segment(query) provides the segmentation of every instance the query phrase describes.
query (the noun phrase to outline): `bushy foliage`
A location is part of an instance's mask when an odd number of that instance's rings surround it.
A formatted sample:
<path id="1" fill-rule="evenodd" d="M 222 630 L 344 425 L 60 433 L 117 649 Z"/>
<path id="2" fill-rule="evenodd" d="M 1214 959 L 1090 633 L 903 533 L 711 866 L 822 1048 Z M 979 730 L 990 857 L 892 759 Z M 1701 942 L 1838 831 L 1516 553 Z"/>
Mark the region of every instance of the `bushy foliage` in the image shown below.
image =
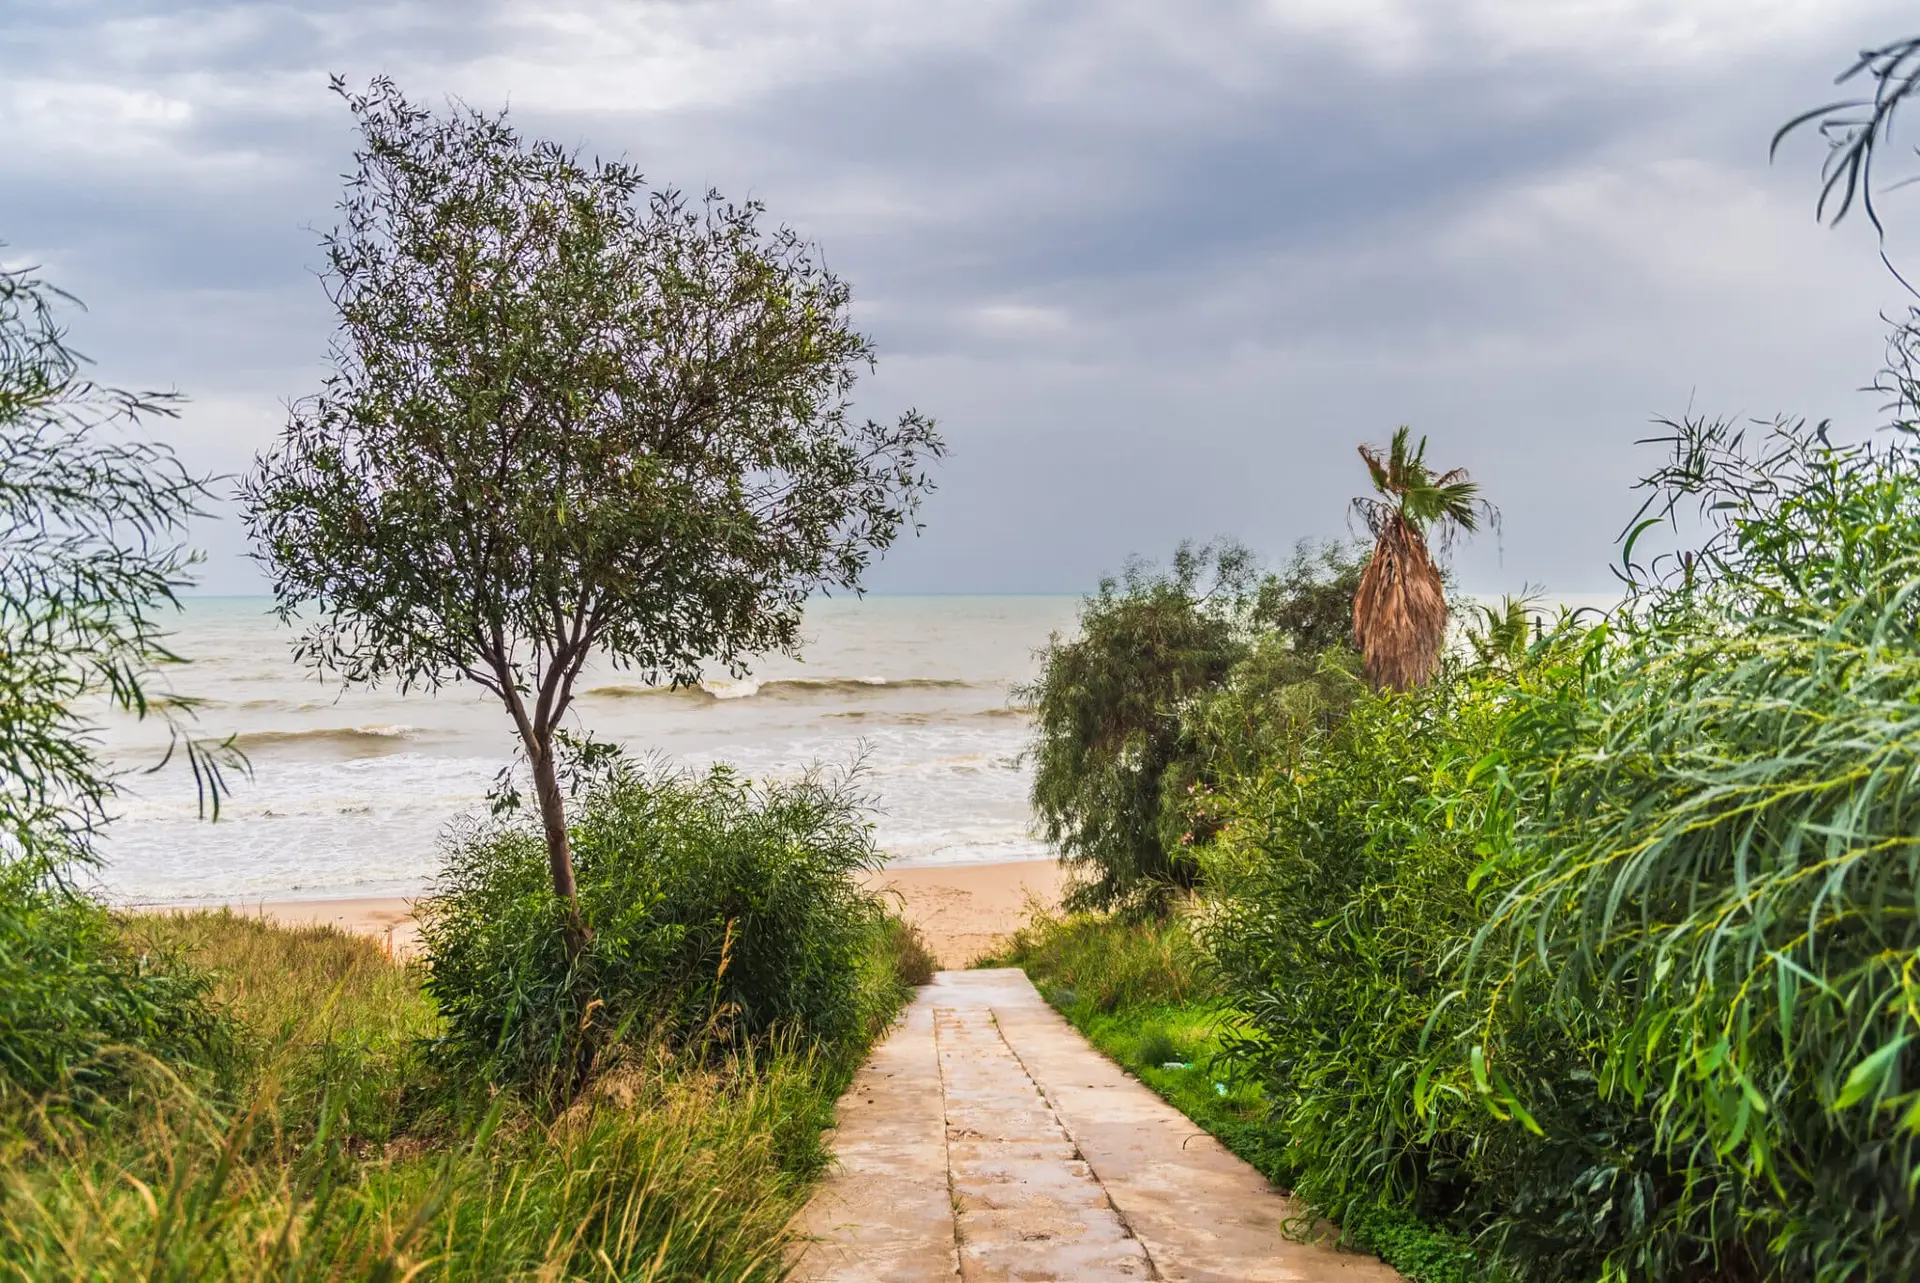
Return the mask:
<path id="1" fill-rule="evenodd" d="M 57 1091 L 71 1105 L 90 1111 L 104 1105 L 125 1103 L 136 1081 L 129 1073 L 129 1058 L 148 1056 L 210 1068 L 223 1066 L 231 1050 L 231 1030 L 206 1003 L 208 977 L 167 954 L 140 954 L 126 947 L 110 914 L 97 903 L 71 890 L 38 860 L 20 859 L 0 864 L 0 1102 L 11 1113 Z"/>
<path id="2" fill-rule="evenodd" d="M 1830 447 L 1823 430 L 1789 423 L 1759 433 L 1698 421 L 1674 426 L 1672 463 L 1654 478 L 1658 513 L 1697 503 L 1707 537 L 1667 565 L 1611 630 L 1590 639 L 1579 680 L 1528 717 L 1538 804 L 1515 867 L 1523 876 L 1482 933 L 1483 964 L 1507 991 L 1484 988 L 1491 1036 L 1483 1054 L 1518 1071 L 1491 1083 L 1494 1107 L 1539 1094 L 1530 1063 L 1501 1035 L 1508 992 L 1547 993 L 1562 1025 L 1586 1024 L 1607 1095 L 1650 1114 L 1649 1145 L 1676 1165 L 1671 1197 L 1611 1255 L 1615 1268 L 1652 1278 L 1689 1268 L 1752 1269 L 1780 1278 L 1898 1278 L 1920 1271 L 1920 1049 L 1920 835 L 1920 747 L 1920 598 L 1920 463 L 1907 448 Z M 1619 1202 L 1635 1192 L 1621 1172 L 1593 1171 Z"/>
<path id="3" fill-rule="evenodd" d="M 0 269 L 0 761 L 0 855 L 27 853 L 62 861 L 84 856 L 86 836 L 105 818 L 115 782 L 96 754 L 93 722 L 81 711 L 90 697 L 143 717 L 164 715 L 202 780 L 202 801 L 219 802 L 219 761 L 185 738 L 175 714 L 147 697 L 153 664 L 173 658 L 166 648 L 160 620 L 176 604 L 194 557 L 178 540 L 206 492 L 168 447 L 133 434 L 143 418 L 176 414 L 177 397 L 103 387 L 86 376 L 84 358 L 70 347 L 59 313 L 69 296 L 27 271 Z"/>
<path id="4" fill-rule="evenodd" d="M 881 924 L 876 946 L 883 963 L 883 975 L 890 972 L 902 986 L 915 987 L 930 984 L 940 965 L 919 927 L 896 916 L 888 916 Z"/>
<path id="5" fill-rule="evenodd" d="M 1455 1095 L 1430 1101 L 1415 1098 L 1429 1025 L 1447 1004 L 1453 957 L 1482 920 L 1470 883 L 1487 835 L 1509 821 L 1482 760 L 1498 749 L 1506 716 L 1498 690 L 1454 676 L 1411 693 L 1362 697 L 1335 731 L 1301 741 L 1287 756 L 1233 782 L 1222 799 L 1231 821 L 1204 858 L 1211 900 L 1200 933 L 1225 982 L 1228 998 L 1258 1031 L 1235 1042 L 1232 1051 L 1266 1088 L 1273 1125 L 1289 1141 L 1300 1194 L 1343 1223 L 1374 1202 L 1397 1201 L 1436 1215 L 1456 1211 L 1476 1180 L 1470 1166 L 1480 1136 L 1497 1129 L 1476 1101 Z"/>
<path id="6" fill-rule="evenodd" d="M 1363 544 L 1337 541 L 1300 541 L 1284 565 L 1260 579 L 1250 611 L 1256 633 L 1285 639 L 1292 651 L 1311 656 L 1352 645 L 1354 596 L 1371 551 Z"/>
<path id="7" fill-rule="evenodd" d="M 1083 603 L 1078 636 L 1051 639 L 1040 678 L 1019 693 L 1035 717 L 1033 802 L 1044 836 L 1077 875 L 1068 900 L 1074 908 L 1165 908 L 1174 892 L 1191 887 L 1199 871 L 1189 848 L 1210 831 L 1205 814 L 1193 811 L 1222 739 L 1236 736 L 1231 723 L 1253 703 L 1276 701 L 1302 710 L 1329 705 L 1300 692 L 1318 683 L 1322 648 L 1344 649 L 1360 562 L 1339 545 L 1301 546 L 1283 572 L 1263 576 L 1246 548 L 1224 541 L 1201 546 L 1181 544 L 1165 572 L 1137 559 Z M 1214 707 L 1208 701 L 1225 690 L 1230 702 Z M 1195 708 L 1211 710 L 1190 726 Z"/>
<path id="8" fill-rule="evenodd" d="M 1164 897 L 1170 887 L 1191 884 L 1195 869 L 1181 850 L 1165 845 L 1160 822 L 1162 778 L 1178 750 L 1180 709 L 1187 700 L 1220 684 L 1246 649 L 1239 616 L 1254 585 L 1250 554 L 1236 545 L 1179 546 L 1167 573 L 1136 559 L 1118 579 L 1107 578 L 1082 606 L 1078 636 L 1052 639 L 1037 682 L 1018 692 L 1035 717 L 1033 802 L 1045 838 L 1077 876 L 1068 898 L 1073 906 L 1105 908 Z"/>
<path id="9" fill-rule="evenodd" d="M 581 909 L 590 935 L 576 959 L 558 929 L 565 908 L 551 889 L 542 834 L 529 824 L 511 821 L 483 826 L 452 841 L 435 895 L 421 906 L 429 988 L 448 1023 L 448 1048 L 492 1078 L 564 1104 L 609 1049 L 649 1041 L 741 1043 L 779 1032 L 828 1049 L 853 1042 L 878 1010 L 890 1011 L 895 979 L 868 964 L 883 908 L 854 878 L 880 862 L 868 822 L 850 782 L 814 773 L 789 782 L 752 783 L 721 767 L 696 777 L 621 764 L 589 787 L 573 832 Z"/>
<path id="10" fill-rule="evenodd" d="M 1831 448 L 1820 431 L 1790 424 L 1750 438 L 1726 424 L 1676 424 L 1673 460 L 1653 477 L 1652 521 L 1681 517 L 1703 537 L 1643 568 L 1631 557 L 1655 529 L 1636 522 L 1626 557 L 1641 590 L 1611 621 L 1584 630 L 1569 623 L 1414 693 L 1366 695 L 1332 728 L 1226 782 L 1224 830 L 1203 857 L 1212 904 L 1202 934 L 1234 1004 L 1254 1025 L 1232 1052 L 1264 1085 L 1302 1196 L 1344 1223 L 1393 1206 L 1470 1231 L 1521 1277 L 1541 1279 L 1903 1279 L 1920 1266 L 1916 956 L 1915 688 L 1920 688 L 1920 478 L 1906 449 Z"/>
<path id="11" fill-rule="evenodd" d="M 1218 688 L 1196 696 L 1181 712 L 1179 753 L 1163 779 L 1160 832 L 1167 845 L 1193 851 L 1215 839 L 1228 810 L 1217 793 L 1221 782 L 1279 768 L 1292 761 L 1340 723 L 1353 701 L 1366 691 L 1357 654 L 1345 644 L 1316 653 L 1299 651 L 1284 634 L 1268 633 L 1259 637 Z"/>
<path id="12" fill-rule="evenodd" d="M 1084 913 L 1061 916 L 1037 912 L 999 950 L 975 966 L 1020 966 L 1060 1005 L 1084 1004 L 1093 1012 L 1108 1013 L 1127 1007 L 1187 1003 L 1213 996 L 1212 985 L 1196 942 L 1184 915 L 1161 920 L 1118 919 Z"/>

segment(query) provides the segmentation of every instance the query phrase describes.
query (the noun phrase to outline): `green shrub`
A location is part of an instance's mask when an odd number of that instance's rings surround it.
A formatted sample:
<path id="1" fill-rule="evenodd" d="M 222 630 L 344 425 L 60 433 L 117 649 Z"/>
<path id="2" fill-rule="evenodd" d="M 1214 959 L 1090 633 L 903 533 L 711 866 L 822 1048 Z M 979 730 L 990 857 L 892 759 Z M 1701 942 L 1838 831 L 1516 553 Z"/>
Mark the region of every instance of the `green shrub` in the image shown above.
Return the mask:
<path id="1" fill-rule="evenodd" d="M 1157 1068 L 1170 1062 L 1182 1062 L 1184 1055 L 1183 1050 L 1165 1028 L 1156 1024 L 1141 1031 L 1136 1050 L 1136 1061 L 1141 1068 Z"/>
<path id="2" fill-rule="evenodd" d="M 209 977 L 165 952 L 136 953 L 125 946 L 108 910 L 69 888 L 35 860 L 0 863 L 0 1101 L 14 1107 L 59 1091 L 69 1103 L 87 1108 L 126 1100 L 133 1089 L 128 1057 L 156 1056 L 179 1067 L 230 1068 L 233 1050 L 230 1027 L 206 1004 Z"/>
<path id="3" fill-rule="evenodd" d="M 1500 686 L 1460 676 L 1415 692 L 1362 697 L 1336 732 L 1315 739 L 1290 759 L 1232 785 L 1232 821 L 1205 857 L 1211 898 L 1199 930 L 1233 1007 L 1247 1015 L 1252 1031 L 1227 1039 L 1228 1055 L 1265 1088 L 1273 1127 L 1288 1143 L 1297 1190 L 1316 1208 L 1342 1224 L 1382 1204 L 1403 1206 L 1423 1216 L 1472 1218 L 1490 1175 L 1481 1169 L 1503 1126 L 1471 1098 L 1425 1099 L 1415 1090 L 1431 1023 L 1445 1017 L 1455 961 L 1483 918 L 1471 878 L 1508 818 L 1485 760 L 1499 749 L 1508 706 Z"/>
<path id="4" fill-rule="evenodd" d="M 1158 573 L 1143 561 L 1130 562 L 1121 580 L 1105 579 L 1081 609 L 1079 636 L 1051 640 L 1040 677 L 1017 693 L 1034 715 L 1032 802 L 1044 836 L 1076 875 L 1067 897 L 1072 907 L 1104 909 L 1163 900 L 1170 888 L 1192 885 L 1194 867 L 1182 849 L 1165 844 L 1160 822 L 1162 777 L 1174 760 L 1179 742 L 1179 710 L 1187 699 L 1219 685 L 1245 650 L 1241 614 L 1253 588 L 1252 555 L 1236 545 L 1195 547 L 1182 543 L 1174 555 L 1171 573 Z"/>
<path id="5" fill-rule="evenodd" d="M 1352 701 L 1366 691 L 1358 654 L 1344 644 L 1316 653 L 1299 651 L 1285 634 L 1271 633 L 1260 636 L 1218 689 L 1197 695 L 1181 710 L 1180 751 L 1163 778 L 1160 821 L 1162 840 L 1170 847 L 1194 854 L 1216 839 L 1232 808 L 1220 792 L 1221 782 L 1282 768 L 1340 723 Z"/>
<path id="6" fill-rule="evenodd" d="M 741 1043 L 781 1030 L 830 1052 L 859 1043 L 882 1007 L 890 1014 L 896 980 L 877 973 L 873 941 L 883 919 L 881 905 L 854 878 L 880 860 L 857 795 L 817 774 L 786 783 L 753 784 L 720 767 L 701 777 L 623 767 L 591 788 L 573 831 L 579 900 L 591 937 L 578 960 L 570 960 L 563 936 L 563 909 L 551 890 L 542 835 L 523 822 L 485 825 L 453 841 L 434 896 L 420 906 L 428 988 L 448 1025 L 447 1049 L 496 1081 L 521 1086 L 564 1104 L 608 1049 L 631 1042 Z"/>

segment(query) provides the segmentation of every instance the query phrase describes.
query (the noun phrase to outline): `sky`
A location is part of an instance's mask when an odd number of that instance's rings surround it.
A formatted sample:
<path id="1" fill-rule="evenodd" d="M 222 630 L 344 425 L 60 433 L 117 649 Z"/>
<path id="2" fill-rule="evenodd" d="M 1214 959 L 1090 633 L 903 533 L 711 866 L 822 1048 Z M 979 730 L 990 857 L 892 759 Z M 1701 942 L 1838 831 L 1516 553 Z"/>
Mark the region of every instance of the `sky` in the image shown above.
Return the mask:
<path id="1" fill-rule="evenodd" d="M 1276 558 L 1298 539 L 1356 532 L 1347 502 L 1366 485 L 1355 447 L 1411 423 L 1440 465 L 1466 465 L 1502 513 L 1501 526 L 1454 549 L 1460 582 L 1471 591 L 1602 591 L 1654 418 L 1688 413 L 1826 418 L 1867 431 L 1887 312 L 1906 305 L 1862 219 L 1826 229 L 1813 216 L 1822 146 L 1809 134 L 1767 157 L 1776 126 L 1826 99 L 1855 50 L 1910 34 L 1920 21 L 1893 0 L 804 0 L 593 0 L 171 4 L 121 0 L 6 0 L 0 17 L 0 262 L 31 265 L 87 303 L 70 328 L 107 383 L 177 389 L 190 398 L 180 421 L 155 425 L 197 469 L 238 475 L 284 426 L 286 404 L 319 388 L 332 323 L 317 268 L 355 136 L 327 77 L 391 74 L 412 97 L 510 109 L 521 131 L 635 161 L 657 185 L 753 197 L 824 250 L 880 355 L 856 405 L 875 418 L 915 407 L 939 420 L 951 447 L 919 537 L 895 547 L 868 582 L 886 592 L 1081 592 L 1132 554 L 1164 555 L 1178 539 L 1231 535 Z M 264 590 L 230 510 L 202 522 L 203 592 Z"/>

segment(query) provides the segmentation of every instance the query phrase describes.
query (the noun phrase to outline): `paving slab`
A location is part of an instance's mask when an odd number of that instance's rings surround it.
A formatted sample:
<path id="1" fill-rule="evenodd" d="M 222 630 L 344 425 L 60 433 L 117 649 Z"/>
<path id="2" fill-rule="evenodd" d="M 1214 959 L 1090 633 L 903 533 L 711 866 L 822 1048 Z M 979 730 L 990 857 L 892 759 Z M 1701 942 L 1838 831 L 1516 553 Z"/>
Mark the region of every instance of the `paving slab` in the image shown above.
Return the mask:
<path id="1" fill-rule="evenodd" d="M 933 1018 L 945 1092 L 948 1170 L 953 1195 L 954 1231 L 963 1279 L 996 1281 L 1072 1278 L 1153 1278 L 1145 1252 L 1133 1238 L 1047 1100 L 1002 1037 L 991 1008 L 935 1006 Z"/>
<path id="2" fill-rule="evenodd" d="M 1301 1215 L 1298 1206 L 1146 1087 L 1097 1052 L 1039 996 L 1021 970 L 938 972 L 875 1052 L 843 1099 L 831 1144 L 837 1161 L 804 1213 L 799 1227 L 808 1239 L 797 1260 L 796 1277 L 838 1283 L 903 1280 L 1167 1280 L 1266 1283 L 1391 1283 L 1400 1276 L 1370 1257 L 1288 1238 L 1281 1227 Z"/>
<path id="3" fill-rule="evenodd" d="M 947 1165 L 947 1142 L 941 1079 L 933 1033 L 933 1010 L 923 991 L 886 1038 L 880 1042 L 837 1105 L 837 1125 L 830 1138 L 836 1164 L 805 1208 L 800 1228 L 811 1241 L 800 1264 L 799 1277 L 853 1283 L 913 1283 L 960 1278 Z"/>

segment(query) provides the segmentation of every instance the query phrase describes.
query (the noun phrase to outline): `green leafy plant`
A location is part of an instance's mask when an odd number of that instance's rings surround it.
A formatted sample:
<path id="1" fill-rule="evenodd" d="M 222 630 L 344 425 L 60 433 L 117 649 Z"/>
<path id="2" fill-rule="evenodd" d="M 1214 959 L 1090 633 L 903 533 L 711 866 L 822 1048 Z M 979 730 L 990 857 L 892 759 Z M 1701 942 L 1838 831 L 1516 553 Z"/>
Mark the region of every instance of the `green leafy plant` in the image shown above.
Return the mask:
<path id="1" fill-rule="evenodd" d="M 1920 930 L 1912 906 L 1920 895 L 1914 693 L 1920 686 L 1920 465 L 1905 447 L 1831 446 L 1822 428 L 1693 420 L 1672 425 L 1670 463 L 1649 479 L 1658 516 L 1696 506 L 1700 537 L 1648 565 L 1631 606 L 1589 641 L 1580 680 L 1536 719 L 1537 833 L 1517 860 L 1521 877 L 1481 932 L 1479 947 L 1491 972 L 1483 1053 L 1506 1068 L 1483 1087 L 1495 1108 L 1528 1107 L 1550 1090 L 1506 1031 L 1508 994 L 1548 995 L 1564 1026 L 1586 1031 L 1608 1095 L 1650 1114 L 1649 1146 L 1676 1166 L 1667 1196 L 1609 1257 L 1611 1266 L 1648 1277 L 1705 1263 L 1783 1278 L 1900 1278 L 1920 1267 L 1920 1153 L 1912 1121 L 1920 1116 Z M 1622 1188 L 1619 1175 L 1597 1170 L 1590 1179 Z"/>
<path id="2" fill-rule="evenodd" d="M 1474 1169 L 1500 1128 L 1470 1100 L 1427 1101 L 1415 1081 L 1432 1023 L 1446 1011 L 1453 957 L 1481 920 L 1471 875 L 1512 818 L 1495 773 L 1481 765 L 1501 747 L 1507 713 L 1503 687 L 1454 674 L 1411 693 L 1386 692 L 1357 699 L 1337 728 L 1250 776 L 1229 780 L 1222 799 L 1230 817 L 1218 840 L 1203 853 L 1210 896 L 1198 925 L 1207 954 L 1221 973 L 1226 1001 L 1249 1018 L 1248 1032 L 1227 1039 L 1227 1054 L 1264 1088 L 1275 1130 L 1286 1138 L 1299 1194 L 1339 1223 L 1383 1202 L 1442 1219 L 1459 1213 L 1485 1175 Z"/>
<path id="3" fill-rule="evenodd" d="M 126 947 L 107 909 L 70 889 L 37 860 L 17 859 L 0 863 L 0 1115 L 17 1124 L 21 1111 L 57 1093 L 66 1106 L 90 1112 L 135 1101 L 141 1079 L 131 1071 L 136 1060 L 156 1057 L 179 1067 L 230 1068 L 233 1030 L 207 1002 L 209 979 L 168 952 L 145 953 Z"/>
<path id="4" fill-rule="evenodd" d="M 591 934 L 582 953 L 569 952 L 555 928 L 560 909 L 545 878 L 545 849 L 539 833 L 513 820 L 482 825 L 452 840 L 435 894 L 420 906 L 428 988 L 447 1023 L 446 1048 L 492 1081 L 523 1088 L 540 1102 L 563 1106 L 622 1047 L 654 1044 L 738 1046 L 783 1033 L 810 1047 L 854 1044 L 878 1011 L 890 1012 L 900 984 L 890 963 L 877 975 L 868 961 L 884 928 L 882 905 L 854 879 L 880 863 L 861 797 L 850 782 L 813 773 L 788 782 L 750 783 L 722 767 L 698 777 L 625 766 L 605 774 L 586 794 L 573 833 L 581 912 Z"/>
<path id="5" fill-rule="evenodd" d="M 206 494 L 204 481 L 188 473 L 168 447 L 135 434 L 143 419 L 177 414 L 177 396 L 112 389 L 86 378 L 84 357 L 72 348 L 57 312 L 71 297 L 24 269 L 0 269 L 0 762 L 0 833 L 14 855 L 38 854 L 59 862 L 84 857 L 88 836 L 107 816 L 115 780 L 95 753 L 91 724 L 80 711 L 81 701 L 96 697 L 115 709 L 163 719 L 194 772 L 203 804 L 217 813 L 228 755 L 189 738 L 180 701 L 160 704 L 149 696 L 154 665 L 177 659 L 166 647 L 161 617 L 176 607 L 195 557 L 179 539 Z"/>
<path id="6" fill-rule="evenodd" d="M 1672 423 L 1669 461 L 1648 478 L 1649 502 L 1622 540 L 1634 596 L 1611 619 L 1589 629 L 1564 619 L 1525 647 L 1499 647 L 1498 663 L 1456 667 L 1417 692 L 1369 695 L 1300 751 L 1227 781 L 1225 828 L 1202 854 L 1209 896 L 1201 934 L 1231 1002 L 1252 1024 L 1227 1050 L 1262 1085 L 1303 1197 L 1344 1225 L 1392 1209 L 1472 1235 L 1519 1277 L 1545 1279 L 1899 1278 L 1915 1268 L 1914 1042 L 1914 821 L 1907 813 L 1920 606 L 1920 478 L 1905 446 L 1834 446 L 1817 426 Z"/>
<path id="7" fill-rule="evenodd" d="M 1214 987 L 1204 971 L 1204 960 L 1186 920 L 1178 915 L 1154 921 L 1085 913 L 1054 915 L 1036 908 L 1002 949 L 976 962 L 976 966 L 1017 966 L 1027 969 L 1042 990 L 1072 991 L 1072 1000 L 1062 1005 L 1078 1005 L 1101 1014 L 1121 1009 L 1189 1002 L 1212 997 Z"/>

